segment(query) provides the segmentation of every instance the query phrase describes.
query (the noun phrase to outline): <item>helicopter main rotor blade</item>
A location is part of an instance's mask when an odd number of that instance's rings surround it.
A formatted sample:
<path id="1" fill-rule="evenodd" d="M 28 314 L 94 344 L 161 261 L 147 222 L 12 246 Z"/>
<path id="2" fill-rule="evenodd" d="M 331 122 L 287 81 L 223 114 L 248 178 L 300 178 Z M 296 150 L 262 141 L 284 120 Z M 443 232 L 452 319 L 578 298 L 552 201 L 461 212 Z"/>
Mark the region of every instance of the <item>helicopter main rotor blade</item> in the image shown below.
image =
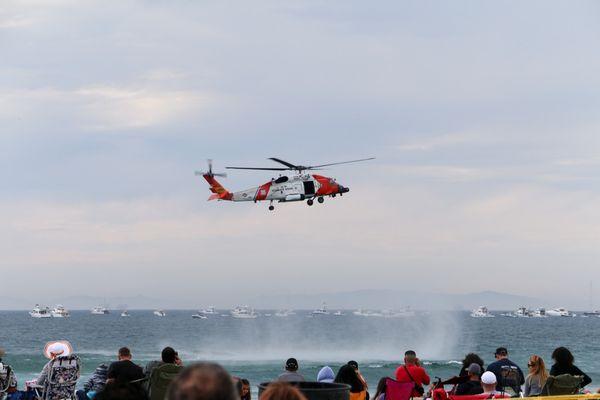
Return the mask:
<path id="1" fill-rule="evenodd" d="M 290 169 L 299 169 L 299 166 L 295 165 L 283 160 L 276 158 L 271 157 L 270 160 L 277 162 L 286 166 Z"/>
<path id="2" fill-rule="evenodd" d="M 230 169 L 247 170 L 267 170 L 280 171 L 289 170 L 292 168 L 272 168 L 264 167 L 266 168 L 258 167 L 233 167 L 227 166 L 226 169 Z"/>
<path id="3" fill-rule="evenodd" d="M 321 167 L 337 165 L 342 164 L 352 163 L 364 161 L 371 160 L 375 159 L 375 157 L 369 157 L 371 158 L 366 158 L 362 159 L 347 161 L 332 163 L 317 165 L 307 167 L 307 169 L 313 169 Z"/>

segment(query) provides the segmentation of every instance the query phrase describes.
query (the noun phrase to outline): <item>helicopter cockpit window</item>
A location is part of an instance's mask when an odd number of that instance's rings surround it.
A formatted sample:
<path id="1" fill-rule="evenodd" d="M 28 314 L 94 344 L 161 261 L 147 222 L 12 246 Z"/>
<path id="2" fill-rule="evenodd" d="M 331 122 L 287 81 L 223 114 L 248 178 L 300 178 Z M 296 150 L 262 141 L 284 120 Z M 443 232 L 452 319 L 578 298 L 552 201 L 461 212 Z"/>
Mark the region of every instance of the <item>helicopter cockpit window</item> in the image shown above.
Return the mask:
<path id="1" fill-rule="evenodd" d="M 277 184 L 286 182 L 290 179 L 289 178 L 288 176 L 282 176 L 278 178 L 275 180 L 275 184 L 276 182 Z"/>

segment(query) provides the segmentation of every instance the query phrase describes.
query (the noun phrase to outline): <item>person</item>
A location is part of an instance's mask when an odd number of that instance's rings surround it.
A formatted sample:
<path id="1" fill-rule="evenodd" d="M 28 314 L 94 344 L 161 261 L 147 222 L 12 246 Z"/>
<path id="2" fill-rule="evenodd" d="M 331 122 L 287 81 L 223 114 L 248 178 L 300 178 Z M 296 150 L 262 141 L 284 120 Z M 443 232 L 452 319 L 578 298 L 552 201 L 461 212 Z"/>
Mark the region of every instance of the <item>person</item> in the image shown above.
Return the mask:
<path id="1" fill-rule="evenodd" d="M 348 362 L 348 365 L 350 365 L 355 369 L 357 373 L 359 378 L 363 383 L 364 386 L 368 394 L 368 384 L 366 380 L 361 373 L 359 369 L 359 367 L 357 361 L 352 360 Z"/>
<path id="2" fill-rule="evenodd" d="M 142 368 L 131 361 L 132 357 L 130 349 L 126 347 L 121 347 L 118 352 L 118 361 L 111 363 L 107 372 L 107 383 L 115 381 L 130 382 L 144 378 L 144 373 Z"/>
<path id="3" fill-rule="evenodd" d="M 395 373 L 396 381 L 403 383 L 407 383 L 412 382 L 416 385 L 412 392 L 411 397 L 422 397 L 424 393 L 423 385 L 430 385 L 430 378 L 425 370 L 422 366 L 416 354 L 412 349 L 405 352 L 404 360 L 404 364 L 398 367 Z"/>
<path id="4" fill-rule="evenodd" d="M 367 391 L 355 368 L 351 365 L 345 363 L 339 370 L 334 380 L 335 383 L 342 383 L 350 385 L 350 400 L 366 400 Z"/>
<path id="5" fill-rule="evenodd" d="M 77 390 L 76 395 L 79 400 L 93 399 L 98 392 L 102 391 L 107 381 L 108 366 L 102 362 L 95 370 L 87 382 L 83 386 L 83 390 Z"/>
<path id="6" fill-rule="evenodd" d="M 548 377 L 548 373 L 546 369 L 545 364 L 543 360 L 540 356 L 536 355 L 532 355 L 529 359 L 528 364 L 527 363 L 529 372 L 525 379 L 524 390 L 524 397 L 537 396 L 541 394 L 542 390 L 546 381 Z"/>
<path id="7" fill-rule="evenodd" d="M 323 366 L 318 373 L 317 378 L 317 382 L 331 383 L 333 382 L 335 377 L 334 374 L 333 369 L 328 366 Z"/>
<path id="8" fill-rule="evenodd" d="M 387 387 L 387 377 L 384 377 L 379 380 L 376 391 L 375 396 L 372 398 L 375 400 L 385 400 L 385 394 Z"/>
<path id="9" fill-rule="evenodd" d="M 167 398 L 170 400 L 240 400 L 234 385 L 234 381 L 230 375 L 224 368 L 217 364 L 211 363 L 197 363 L 184 368 L 180 374 L 172 381 L 169 387 Z"/>
<path id="10" fill-rule="evenodd" d="M 278 381 L 289 382 L 296 382 L 305 381 L 304 377 L 298 372 L 299 367 L 298 362 L 295 358 L 290 358 L 286 361 L 285 368 L 285 372 L 279 375 L 277 379 Z"/>
<path id="11" fill-rule="evenodd" d="M 6 353 L 5 353 L 4 349 L 0 348 L 0 399 L 2 394 L 1 390 L 6 389 L 6 393 L 10 394 L 18 391 L 17 390 L 18 384 L 14 373 L 9 365 L 4 364 L 2 359 Z"/>
<path id="12" fill-rule="evenodd" d="M 493 373 L 496 377 L 496 391 L 504 391 L 505 387 L 510 387 L 516 394 L 520 393 L 520 386 L 524 384 L 524 376 L 522 371 L 517 364 L 511 361 L 508 357 L 508 350 L 504 347 L 498 347 L 494 354 L 496 361 L 488 365 L 487 370 Z M 516 382 L 506 382 L 502 375 L 502 370 L 507 367 L 515 368 L 517 372 Z"/>
<path id="13" fill-rule="evenodd" d="M 260 400 L 307 400 L 300 390 L 292 385 L 286 382 L 274 382 L 269 384 L 265 390 L 261 395 Z"/>
<path id="14" fill-rule="evenodd" d="M 144 374 L 146 378 L 150 377 L 153 370 L 158 367 L 165 364 L 169 364 L 182 365 L 182 361 L 179 357 L 178 352 L 171 347 L 167 346 L 162 350 L 161 355 L 161 360 L 157 360 L 151 361 L 145 366 L 144 370 Z"/>
<path id="15" fill-rule="evenodd" d="M 590 377 L 574 365 L 574 357 L 568 349 L 564 347 L 558 347 L 553 351 L 552 356 L 554 363 L 550 371 L 550 375 L 555 376 L 565 374 L 569 374 L 575 376 L 583 376 L 583 380 L 581 385 L 581 389 L 592 382 Z"/>
<path id="16" fill-rule="evenodd" d="M 242 378 L 240 381 L 242 386 L 241 391 L 241 397 L 240 395 L 241 400 L 251 400 L 251 398 L 250 383 L 248 379 Z"/>
<path id="17" fill-rule="evenodd" d="M 52 342 L 48 342 L 45 347 L 43 353 L 49 360 L 44 366 L 40 374 L 36 380 L 35 384 L 40 387 L 44 387 L 46 385 L 50 367 L 53 361 L 58 357 L 66 357 L 73 354 L 73 349 L 71 345 L 68 341 L 56 341 Z"/>
<path id="18" fill-rule="evenodd" d="M 467 376 L 468 374 L 468 370 L 471 365 L 471 364 L 475 363 L 479 365 L 482 372 L 484 369 L 484 362 L 481 358 L 480 356 L 475 353 L 468 353 L 465 357 L 462 362 L 462 366 L 460 371 L 459 376 Z"/>
<path id="19" fill-rule="evenodd" d="M 487 371 L 482 374 L 481 379 L 481 384 L 484 394 L 491 395 L 496 395 L 500 393 L 496 389 L 497 382 L 497 378 L 495 374 L 491 371 Z"/>
<path id="20" fill-rule="evenodd" d="M 127 382 L 119 380 L 114 381 L 109 381 L 100 392 L 98 392 L 94 398 L 94 400 L 149 400 L 146 391 L 139 385 L 131 384 Z"/>
<path id="21" fill-rule="evenodd" d="M 455 393 L 457 395 L 474 395 L 483 393 L 483 389 L 481 385 L 480 376 L 482 372 L 482 368 L 479 364 L 474 362 L 467 369 L 468 381 L 458 384 Z"/>

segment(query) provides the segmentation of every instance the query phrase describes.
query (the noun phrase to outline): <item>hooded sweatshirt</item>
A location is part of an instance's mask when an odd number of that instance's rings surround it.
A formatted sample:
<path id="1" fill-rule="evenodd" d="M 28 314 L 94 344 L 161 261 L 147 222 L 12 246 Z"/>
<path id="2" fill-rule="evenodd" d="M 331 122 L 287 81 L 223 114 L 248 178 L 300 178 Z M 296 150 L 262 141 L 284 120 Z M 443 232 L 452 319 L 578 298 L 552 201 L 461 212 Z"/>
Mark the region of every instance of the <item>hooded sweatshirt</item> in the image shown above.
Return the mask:
<path id="1" fill-rule="evenodd" d="M 319 372 L 317 376 L 317 382 L 322 382 L 331 383 L 333 382 L 335 377 L 334 374 L 333 370 L 328 366 L 324 366 Z"/>
<path id="2" fill-rule="evenodd" d="M 93 391 L 97 392 L 101 391 L 104 387 L 106 383 L 107 379 L 108 367 L 106 364 L 100 364 L 96 369 L 88 381 L 84 385 L 84 390 L 87 392 Z"/>

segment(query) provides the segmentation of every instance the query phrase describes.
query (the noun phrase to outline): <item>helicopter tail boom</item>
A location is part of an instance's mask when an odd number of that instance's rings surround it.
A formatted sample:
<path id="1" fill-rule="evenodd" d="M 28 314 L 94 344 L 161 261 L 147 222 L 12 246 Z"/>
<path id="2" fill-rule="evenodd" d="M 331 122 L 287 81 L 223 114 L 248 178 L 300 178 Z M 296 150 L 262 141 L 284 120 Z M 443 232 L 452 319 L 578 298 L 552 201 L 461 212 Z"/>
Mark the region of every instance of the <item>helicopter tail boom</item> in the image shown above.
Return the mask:
<path id="1" fill-rule="evenodd" d="M 214 175 L 208 173 L 203 175 L 203 176 L 210 186 L 210 191 L 214 193 L 208 198 L 208 201 L 215 200 L 232 200 L 233 196 L 232 193 L 225 189 L 214 177 Z"/>

